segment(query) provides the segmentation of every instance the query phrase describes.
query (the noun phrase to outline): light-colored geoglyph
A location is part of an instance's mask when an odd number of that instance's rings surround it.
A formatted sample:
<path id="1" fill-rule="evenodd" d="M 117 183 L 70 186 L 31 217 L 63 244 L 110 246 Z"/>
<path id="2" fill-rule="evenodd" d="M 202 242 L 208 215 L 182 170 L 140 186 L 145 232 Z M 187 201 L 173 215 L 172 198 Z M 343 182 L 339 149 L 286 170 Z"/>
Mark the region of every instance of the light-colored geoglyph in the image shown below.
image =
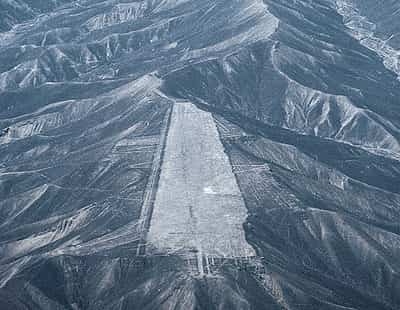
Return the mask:
<path id="1" fill-rule="evenodd" d="M 227 156 L 220 140 L 218 131 L 211 113 L 200 110 L 190 102 L 177 102 L 174 106 L 165 147 L 160 177 L 147 239 L 147 252 L 178 254 L 186 256 L 196 256 L 199 261 L 210 258 L 242 258 L 255 256 L 254 249 L 246 242 L 243 225 L 247 215 L 247 210 Z"/>

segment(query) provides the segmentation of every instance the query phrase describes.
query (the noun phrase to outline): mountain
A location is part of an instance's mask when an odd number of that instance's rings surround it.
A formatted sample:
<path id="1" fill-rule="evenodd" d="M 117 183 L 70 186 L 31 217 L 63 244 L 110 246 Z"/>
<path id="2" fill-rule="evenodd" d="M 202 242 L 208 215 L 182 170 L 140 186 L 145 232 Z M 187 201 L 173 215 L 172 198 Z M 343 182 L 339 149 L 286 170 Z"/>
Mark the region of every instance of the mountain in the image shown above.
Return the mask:
<path id="1" fill-rule="evenodd" d="M 0 309 L 202 309 L 329 309 L 392 310 L 400 308 L 400 145 L 400 4 L 393 0 L 94 0 L 56 1 L 0 0 L 0 215 Z"/>
<path id="2" fill-rule="evenodd" d="M 50 13 L 55 9 L 64 4 L 69 3 L 74 1 L 72 0 L 42 0 L 38 1 L 30 0 L 1 0 L 0 3 L 0 31 L 4 31 L 9 30 L 15 25 L 28 20 L 32 19 L 41 15 Z"/>

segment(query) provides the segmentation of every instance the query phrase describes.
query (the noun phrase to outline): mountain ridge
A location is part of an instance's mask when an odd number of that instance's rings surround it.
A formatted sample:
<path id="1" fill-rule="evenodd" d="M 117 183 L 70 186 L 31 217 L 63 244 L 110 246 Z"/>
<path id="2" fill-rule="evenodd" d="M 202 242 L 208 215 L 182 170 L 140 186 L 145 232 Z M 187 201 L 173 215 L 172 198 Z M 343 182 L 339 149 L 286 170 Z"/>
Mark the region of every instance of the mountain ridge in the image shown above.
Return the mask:
<path id="1" fill-rule="evenodd" d="M 378 38 L 390 43 L 390 59 L 396 59 L 396 14 L 390 16 L 390 23 L 381 21 L 398 5 L 393 1 L 380 1 L 378 6 L 370 1 L 345 0 L 353 7 L 349 16 L 342 1 L 271 0 L 217 1 L 174 0 L 104 1 L 47 1 L 27 17 L 23 14 L 6 26 L 0 36 L 0 306 L 7 309 L 234 309 L 277 309 L 398 309 L 400 302 L 397 292 L 400 284 L 399 244 L 400 176 L 399 146 L 400 110 L 400 80 L 383 55 L 379 44 L 371 45 L 361 38 Z M 163 215 L 178 214 L 174 227 L 184 227 L 183 232 L 170 231 L 176 240 L 189 233 L 201 240 L 218 244 L 218 215 L 209 222 L 211 238 L 203 238 L 206 212 L 196 213 L 210 195 L 227 196 L 222 201 L 234 205 L 240 197 L 248 214 L 226 214 L 256 254 L 248 257 L 225 257 L 221 254 L 199 255 L 204 249 L 198 245 L 188 251 L 186 240 L 179 249 L 152 251 L 144 222 L 151 222 L 152 212 L 142 212 L 146 202 L 159 211 L 163 203 L 156 203 L 166 179 L 177 196 L 192 193 L 193 204 Z M 205 134 L 195 136 L 194 131 L 201 117 L 175 113 L 175 126 L 184 122 L 181 139 L 171 136 L 171 125 L 164 125 L 173 108 L 189 102 L 198 115 L 207 115 L 207 126 L 215 126 L 213 133 L 229 163 L 219 175 L 233 177 L 239 191 L 224 192 L 216 176 L 205 178 L 187 156 L 200 156 L 200 162 L 220 154 L 207 149 L 194 153 L 187 150 L 191 142 L 193 148 L 212 144 Z M 186 177 L 192 188 L 175 185 Z M 177 158 L 163 153 L 166 148 L 176 151 Z M 192 167 L 174 170 L 180 161 Z M 357 26 L 360 19 L 377 27 Z M 197 177 L 205 186 L 193 182 Z M 220 156 L 210 166 L 222 161 Z"/>

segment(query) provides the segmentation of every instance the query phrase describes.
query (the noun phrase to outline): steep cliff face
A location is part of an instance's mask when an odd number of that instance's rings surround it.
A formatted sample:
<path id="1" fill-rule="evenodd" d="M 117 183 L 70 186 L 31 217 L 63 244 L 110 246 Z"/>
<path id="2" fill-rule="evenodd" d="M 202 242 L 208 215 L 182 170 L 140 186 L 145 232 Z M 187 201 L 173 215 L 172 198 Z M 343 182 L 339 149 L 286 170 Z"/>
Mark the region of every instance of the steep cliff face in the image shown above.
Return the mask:
<path id="1" fill-rule="evenodd" d="M 400 223 L 400 148 L 399 13 L 397 1 L 307 0 L 158 0 L 0 1 L 0 93 L 0 309 L 399 309 L 400 280 Z"/>

